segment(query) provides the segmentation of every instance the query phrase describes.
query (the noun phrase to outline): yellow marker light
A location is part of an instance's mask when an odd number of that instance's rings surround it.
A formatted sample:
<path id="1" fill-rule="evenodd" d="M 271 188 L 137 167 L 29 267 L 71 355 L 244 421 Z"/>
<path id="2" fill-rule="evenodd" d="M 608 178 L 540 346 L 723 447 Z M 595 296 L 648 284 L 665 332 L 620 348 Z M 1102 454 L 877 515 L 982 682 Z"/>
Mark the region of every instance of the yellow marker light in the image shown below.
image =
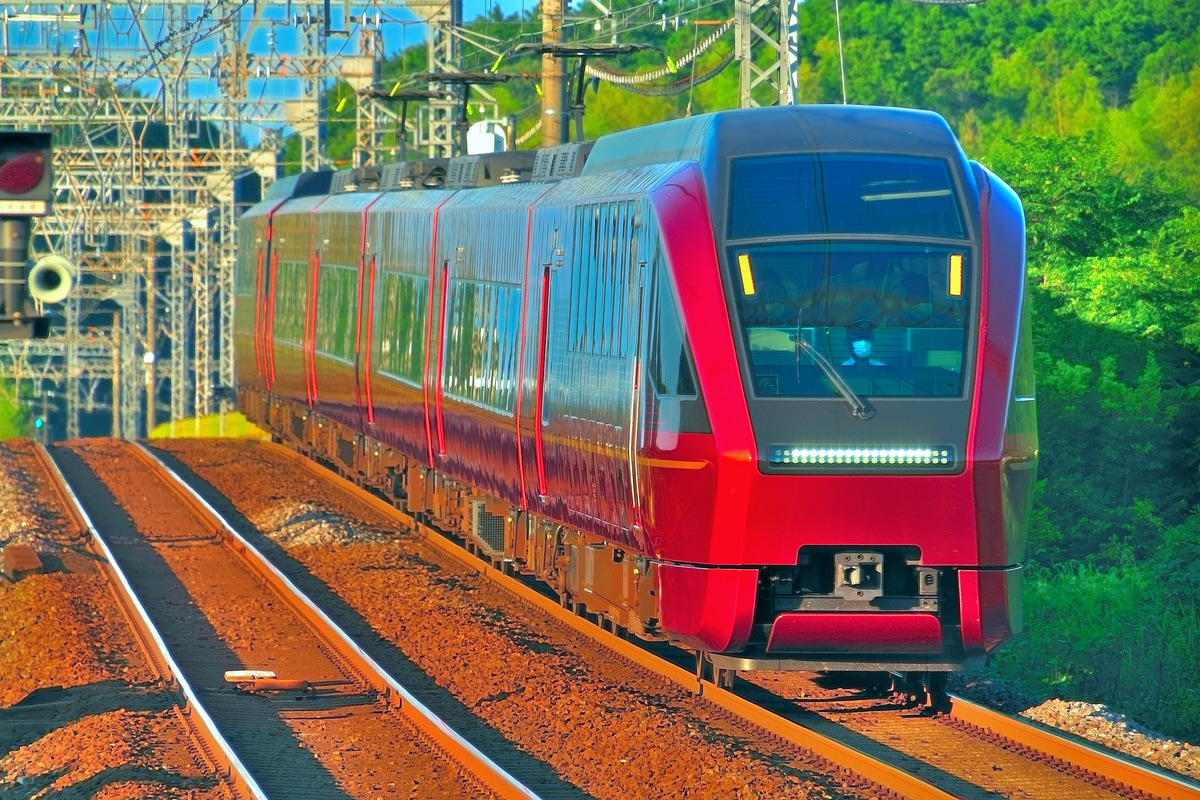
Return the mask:
<path id="1" fill-rule="evenodd" d="M 954 253 L 949 256 L 949 295 L 956 297 L 962 296 L 963 292 L 963 255 L 958 253 Z"/>
<path id="2" fill-rule="evenodd" d="M 748 254 L 739 254 L 737 258 L 743 290 L 744 296 L 753 296 L 756 292 L 755 285 Z"/>

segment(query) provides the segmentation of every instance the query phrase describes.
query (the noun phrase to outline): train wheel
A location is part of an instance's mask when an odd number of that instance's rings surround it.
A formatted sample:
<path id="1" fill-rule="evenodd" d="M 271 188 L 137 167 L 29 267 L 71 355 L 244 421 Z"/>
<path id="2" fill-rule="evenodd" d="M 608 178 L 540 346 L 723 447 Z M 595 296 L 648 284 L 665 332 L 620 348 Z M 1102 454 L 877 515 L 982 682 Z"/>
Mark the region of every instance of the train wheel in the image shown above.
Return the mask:
<path id="1" fill-rule="evenodd" d="M 735 685 L 737 670 L 727 669 L 713 668 L 713 682 L 719 688 L 732 691 Z"/>
<path id="2" fill-rule="evenodd" d="M 934 715 L 949 713 L 951 704 L 947 688 L 948 674 L 944 672 L 936 672 L 934 673 L 926 673 L 924 713 Z"/>
<path id="3" fill-rule="evenodd" d="M 892 673 L 891 682 L 888 692 L 889 699 L 893 702 L 907 708 L 921 706 L 925 697 L 924 677 L 927 673 L 905 672 L 907 673 Z"/>
<path id="4" fill-rule="evenodd" d="M 950 707 L 949 697 L 946 689 L 948 675 L 944 672 L 910 672 L 893 675 L 890 696 L 892 700 L 907 707 L 920 708 L 923 714 L 934 715 L 948 712 Z"/>
<path id="5" fill-rule="evenodd" d="M 720 689 L 733 690 L 736 680 L 737 670 L 716 667 L 707 653 L 703 651 L 695 651 L 695 675 L 698 681 L 708 681 Z"/>

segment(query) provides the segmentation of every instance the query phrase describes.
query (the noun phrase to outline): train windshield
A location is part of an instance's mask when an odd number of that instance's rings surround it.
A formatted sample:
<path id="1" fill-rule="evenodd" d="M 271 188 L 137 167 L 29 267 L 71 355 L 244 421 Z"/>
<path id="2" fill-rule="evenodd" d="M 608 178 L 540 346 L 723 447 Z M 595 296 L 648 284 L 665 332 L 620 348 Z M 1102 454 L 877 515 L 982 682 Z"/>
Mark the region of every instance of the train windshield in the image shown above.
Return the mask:
<path id="1" fill-rule="evenodd" d="M 836 380 L 811 352 L 820 353 L 858 394 L 866 396 L 960 396 L 967 335 L 971 253 L 966 247 L 893 242 L 800 241 L 730 246 L 728 256 L 733 269 L 737 314 L 757 396 L 837 396 Z"/>
<path id="2" fill-rule="evenodd" d="M 968 237 L 947 163 L 936 158 L 872 154 L 799 153 L 735 159 L 731 165 L 728 240 L 795 235 L 877 235 L 961 239 Z"/>
<path id="3" fill-rule="evenodd" d="M 948 165 L 940 159 L 878 154 L 800 154 L 737 158 L 731 165 L 727 252 L 737 318 L 749 360 L 753 394 L 759 397 L 850 397 L 852 406 L 871 396 L 961 397 L 970 317 L 973 253 Z"/>

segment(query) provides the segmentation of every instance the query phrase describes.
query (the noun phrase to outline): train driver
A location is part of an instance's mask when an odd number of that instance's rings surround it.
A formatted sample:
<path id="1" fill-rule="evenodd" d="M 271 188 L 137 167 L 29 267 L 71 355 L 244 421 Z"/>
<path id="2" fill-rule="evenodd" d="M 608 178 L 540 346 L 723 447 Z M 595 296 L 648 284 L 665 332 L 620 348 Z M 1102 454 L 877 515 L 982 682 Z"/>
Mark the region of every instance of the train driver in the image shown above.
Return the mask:
<path id="1" fill-rule="evenodd" d="M 859 319 L 847 326 L 846 343 L 851 352 L 851 357 L 843 362 L 843 366 L 886 366 L 886 363 L 871 357 L 873 346 L 873 331 L 876 326 L 869 319 Z"/>

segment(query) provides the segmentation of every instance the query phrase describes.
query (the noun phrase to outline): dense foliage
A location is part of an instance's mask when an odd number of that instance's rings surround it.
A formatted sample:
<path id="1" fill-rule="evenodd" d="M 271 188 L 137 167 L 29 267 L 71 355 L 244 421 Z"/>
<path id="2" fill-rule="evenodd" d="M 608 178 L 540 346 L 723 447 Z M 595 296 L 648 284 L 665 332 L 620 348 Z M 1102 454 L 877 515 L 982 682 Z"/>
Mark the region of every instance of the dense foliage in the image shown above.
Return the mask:
<path id="1" fill-rule="evenodd" d="M 18 403 L 15 398 L 5 390 L 9 387 L 0 386 L 0 440 L 22 436 L 26 436 L 32 433 L 32 425 L 30 404 L 26 402 Z"/>
<path id="2" fill-rule="evenodd" d="M 1199 500 L 1200 416 L 1193 388 L 1200 375 L 1198 327 L 1200 316 L 1200 213 L 1184 201 L 1181 189 L 1163 190 L 1144 182 L 1129 183 L 1112 172 L 1115 155 L 1092 136 L 1049 140 L 1027 133 L 992 149 L 992 164 L 1025 199 L 1033 292 L 1039 405 L 1043 454 L 1040 514 L 1034 536 L 1034 556 L 1044 564 L 1088 556 L 1105 565 L 1149 557 L 1160 546 L 1165 529 L 1183 522 Z"/>

